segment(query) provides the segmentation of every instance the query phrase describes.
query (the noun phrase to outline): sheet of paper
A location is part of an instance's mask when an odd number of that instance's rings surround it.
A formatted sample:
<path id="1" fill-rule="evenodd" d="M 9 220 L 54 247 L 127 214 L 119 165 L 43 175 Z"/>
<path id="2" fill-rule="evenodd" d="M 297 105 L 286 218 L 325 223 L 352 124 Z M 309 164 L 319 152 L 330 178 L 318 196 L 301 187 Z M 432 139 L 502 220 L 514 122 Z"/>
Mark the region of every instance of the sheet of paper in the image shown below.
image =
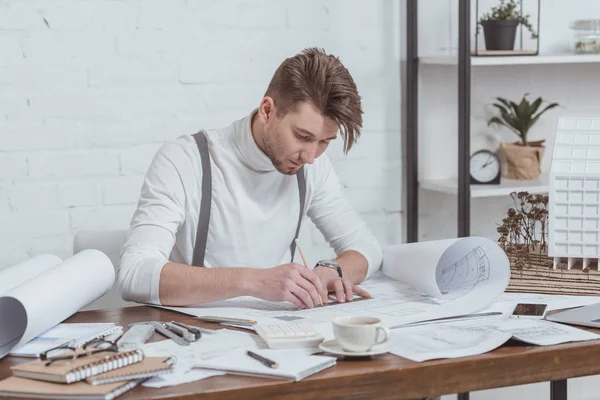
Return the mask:
<path id="1" fill-rule="evenodd" d="M 105 294 L 112 287 L 115 276 L 114 268 L 109 258 L 100 251 L 90 249 L 81 252 L 67 259 L 59 265 L 48 268 L 41 273 L 27 280 L 23 281 L 18 286 L 6 285 L 13 288 L 0 295 L 0 358 L 4 357 L 11 349 L 29 341 L 38 335 L 61 322 L 78 311 L 86 305 Z M 49 257 L 37 261 L 53 263 L 56 259 Z M 35 266 L 41 270 L 45 266 Z"/>
<path id="2" fill-rule="evenodd" d="M 569 342 L 593 340 L 600 339 L 600 335 L 587 331 L 569 326 L 541 320 L 500 317 L 501 318 L 484 318 L 473 320 L 426 325 L 415 327 L 394 329 L 392 339 L 392 353 L 416 361 L 422 361 L 443 358 L 454 358 L 480 354 L 493 350 L 501 345 L 511 338 L 531 344 L 538 345 L 552 345 Z"/>
<path id="3" fill-rule="evenodd" d="M 290 303 L 274 303 L 252 298 L 241 297 L 236 299 L 192 307 L 164 307 L 177 311 L 196 316 L 205 315 L 215 315 L 240 318 L 253 319 L 265 324 L 291 322 L 298 320 L 313 324 L 328 322 L 339 316 L 360 315 L 370 315 L 380 318 L 387 326 L 394 326 L 417 321 L 452 315 L 458 315 L 472 312 L 481 306 L 476 301 L 456 308 L 452 301 L 441 303 L 430 296 L 419 293 L 407 285 L 380 274 L 359 285 L 371 294 L 374 298 L 302 310 Z"/>
<path id="4" fill-rule="evenodd" d="M 144 382 L 142 386 L 153 388 L 160 388 L 192 382 L 204 379 L 214 376 L 224 375 L 225 373 L 220 371 L 201 369 L 191 369 L 178 367 L 174 367 L 174 371 L 172 373 L 152 378 Z"/>
<path id="5" fill-rule="evenodd" d="M 192 343 L 188 346 L 181 346 L 170 340 L 166 340 L 144 344 L 141 348 L 146 356 L 172 356 L 176 357 L 177 361 L 175 365 L 179 368 L 190 369 L 200 360 L 207 359 L 217 356 L 237 348 L 252 349 L 266 348 L 266 344 L 257 334 L 223 329 L 212 335 L 203 335 L 201 339 Z"/>
<path id="6" fill-rule="evenodd" d="M 436 324 L 432 326 L 394 329 L 392 335 L 392 348 L 391 353 L 417 362 L 435 359 L 464 357 L 486 353 L 499 347 L 511 338 L 511 333 L 504 332 L 497 330 L 483 330 L 469 329 L 450 323 L 446 324 Z"/>
<path id="7" fill-rule="evenodd" d="M 593 340 L 600 339 L 600 335 L 581 329 L 566 325 L 543 320 L 506 318 L 487 323 L 484 321 L 474 321 L 468 325 L 470 329 L 491 331 L 498 330 L 511 334 L 513 338 L 526 343 L 537 345 L 552 345 L 570 342 Z"/>
<path id="8" fill-rule="evenodd" d="M 235 349 L 255 349 L 266 348 L 264 341 L 255 334 L 224 329 L 221 329 L 210 335 L 203 335 L 201 339 L 186 346 L 181 346 L 170 340 L 148 343 L 142 346 L 145 356 L 166 356 L 175 357 L 177 361 L 174 367 L 174 373 L 153 378 L 142 385 L 157 388 L 190 382 L 224 374 L 219 371 L 213 371 L 194 368 L 197 363 L 226 353 Z"/>

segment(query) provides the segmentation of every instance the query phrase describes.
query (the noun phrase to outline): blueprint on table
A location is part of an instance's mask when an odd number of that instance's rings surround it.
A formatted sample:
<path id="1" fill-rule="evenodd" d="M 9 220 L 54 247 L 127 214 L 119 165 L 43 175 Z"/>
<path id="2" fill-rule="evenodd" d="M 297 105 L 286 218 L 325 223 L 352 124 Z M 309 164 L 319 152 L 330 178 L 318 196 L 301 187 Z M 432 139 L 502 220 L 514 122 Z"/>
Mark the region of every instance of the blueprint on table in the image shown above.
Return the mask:
<path id="1" fill-rule="evenodd" d="M 164 307 L 169 309 L 197 316 L 215 316 L 254 319 L 266 323 L 274 323 L 302 318 L 314 323 L 330 321 L 337 316 L 366 314 L 380 318 L 389 326 L 393 326 L 432 319 L 473 313 L 492 303 L 507 287 L 510 275 L 509 262 L 503 250 L 493 240 L 477 237 L 464 238 L 396 245 L 385 248 L 382 271 L 359 285 L 373 295 L 371 299 L 302 310 L 288 302 L 270 302 L 250 297 L 241 297 L 229 300 L 188 307 Z"/>

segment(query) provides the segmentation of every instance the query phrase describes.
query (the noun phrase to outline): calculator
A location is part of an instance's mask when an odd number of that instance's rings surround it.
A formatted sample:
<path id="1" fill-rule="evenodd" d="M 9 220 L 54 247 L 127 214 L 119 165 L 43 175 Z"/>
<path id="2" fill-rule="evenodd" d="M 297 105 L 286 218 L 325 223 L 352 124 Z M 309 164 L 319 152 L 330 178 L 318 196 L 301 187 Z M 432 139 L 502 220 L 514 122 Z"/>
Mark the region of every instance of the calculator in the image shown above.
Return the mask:
<path id="1" fill-rule="evenodd" d="M 297 348 L 304 348 L 317 347 L 325 339 L 310 324 L 294 322 L 296 323 L 268 324 L 257 324 L 253 327 L 257 333 L 266 343 L 268 347 L 274 349 Z"/>

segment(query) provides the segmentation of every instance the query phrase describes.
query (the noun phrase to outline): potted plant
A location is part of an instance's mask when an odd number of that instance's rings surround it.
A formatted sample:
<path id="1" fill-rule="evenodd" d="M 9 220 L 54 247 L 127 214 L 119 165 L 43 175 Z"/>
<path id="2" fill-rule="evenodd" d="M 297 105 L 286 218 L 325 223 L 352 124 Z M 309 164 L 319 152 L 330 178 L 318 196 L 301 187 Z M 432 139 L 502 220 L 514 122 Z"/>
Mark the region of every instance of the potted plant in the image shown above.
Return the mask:
<path id="1" fill-rule="evenodd" d="M 491 12 L 483 14 L 477 24 L 483 26 L 486 50 L 513 50 L 514 46 L 517 26 L 521 24 L 531 32 L 533 39 L 537 38 L 537 34 L 529 21 L 529 14 L 525 14 L 518 10 L 519 5 L 516 0 L 500 0 L 500 4 L 492 8 Z"/>
<path id="2" fill-rule="evenodd" d="M 502 143 L 501 146 L 505 161 L 507 165 L 507 177 L 510 179 L 535 179 L 541 174 L 541 161 L 543 154 L 544 148 L 543 144 L 544 140 L 534 141 L 528 141 L 528 134 L 530 129 L 546 111 L 547 111 L 560 105 L 552 102 L 538 112 L 543 102 L 543 98 L 539 97 L 531 103 L 527 98 L 528 92 L 523 97 L 519 104 L 500 97 L 496 98 L 497 102 L 492 105 L 500 111 L 500 116 L 495 116 L 489 119 L 488 126 L 492 124 L 496 124 L 504 126 L 508 128 L 519 137 L 519 141 L 512 143 Z"/>

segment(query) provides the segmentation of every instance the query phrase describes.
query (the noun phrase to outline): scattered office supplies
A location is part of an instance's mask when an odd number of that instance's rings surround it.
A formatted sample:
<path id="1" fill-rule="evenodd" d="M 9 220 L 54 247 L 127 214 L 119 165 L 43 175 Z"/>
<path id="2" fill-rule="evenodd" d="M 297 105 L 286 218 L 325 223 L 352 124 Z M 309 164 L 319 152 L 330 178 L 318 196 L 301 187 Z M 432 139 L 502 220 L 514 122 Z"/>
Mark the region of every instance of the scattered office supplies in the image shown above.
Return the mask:
<path id="1" fill-rule="evenodd" d="M 265 357 L 263 357 L 258 354 L 248 350 L 246 353 L 248 356 L 258 361 L 262 364 L 270 368 L 278 368 L 279 366 L 276 362 Z"/>
<path id="2" fill-rule="evenodd" d="M 45 381 L 61 383 L 71 383 L 80 381 L 90 377 L 96 375 L 132 364 L 138 363 L 144 359 L 144 354 L 140 349 L 128 351 L 109 353 L 100 353 L 74 359 L 54 362 L 48 365 L 47 361 L 37 360 L 26 363 L 10 366 L 14 376 Z M 82 350 L 77 350 L 77 354 L 86 353 Z"/>
<path id="3" fill-rule="evenodd" d="M 147 379 L 145 378 L 136 380 L 112 383 L 101 385 L 91 385 L 85 382 L 81 382 L 73 383 L 68 385 L 64 384 L 40 381 L 13 376 L 0 381 L 0 396 L 37 398 L 58 399 L 75 399 L 98 400 L 111 400 L 134 388 Z"/>
<path id="4" fill-rule="evenodd" d="M 146 356 L 163 357 L 172 356 L 178 358 L 172 374 L 157 377 L 145 382 L 142 386 L 153 387 L 165 387 L 204 379 L 212 376 L 225 374 L 223 371 L 192 369 L 197 362 L 220 356 L 235 349 L 258 349 L 265 346 L 263 341 L 254 333 L 225 329 L 221 329 L 210 335 L 203 335 L 201 340 L 191 343 L 189 347 L 182 347 L 170 340 L 147 343 L 142 348 Z"/>
<path id="5" fill-rule="evenodd" d="M 174 357 L 145 357 L 141 362 L 129 365 L 122 368 L 115 369 L 86 379 L 86 382 L 93 385 L 103 385 L 109 383 L 145 378 L 151 378 L 165 374 L 172 373 L 176 360 Z"/>
<path id="6" fill-rule="evenodd" d="M 206 360 L 202 360 L 196 363 L 195 367 L 200 368 L 223 371 L 230 374 L 235 374 L 280 379 L 287 379 L 293 381 L 298 381 L 332 366 L 336 365 L 336 358 L 328 356 L 308 355 L 297 352 L 267 349 L 259 350 L 254 350 L 255 353 L 278 364 L 278 368 L 272 368 L 261 363 L 249 357 L 244 349 L 238 349 L 228 352 L 220 356 Z"/>
<path id="7" fill-rule="evenodd" d="M 27 343 L 11 350 L 10 355 L 25 357 L 38 357 L 40 353 L 56 347 L 63 346 L 78 347 L 92 340 L 106 337 L 113 334 L 122 332 L 122 327 L 118 326 L 113 323 L 61 323 L 54 327 L 39 335 Z"/>
<path id="8" fill-rule="evenodd" d="M 88 249 L 64 260 L 52 255 L 42 255 L 34 257 L 24 262 L 8 268 L 0 272 L 0 320 L 0 359 L 14 348 L 24 344 L 42 333 L 55 326 L 110 290 L 113 284 L 115 276 L 114 268 L 109 258 L 103 253 L 97 250 Z"/>
<path id="9" fill-rule="evenodd" d="M 176 322 L 148 321 L 132 324 L 129 329 L 119 341 L 119 349 L 129 349 L 138 348 L 142 345 L 156 332 L 172 340 L 180 346 L 187 346 L 192 342 L 199 340 L 201 336 L 201 329 Z"/>
<path id="10" fill-rule="evenodd" d="M 140 347 L 154 334 L 156 330 L 154 326 L 144 323 L 139 324 L 131 324 L 129 328 L 119 340 L 118 343 L 118 349 L 123 350 L 136 349 Z"/>
<path id="11" fill-rule="evenodd" d="M 233 349 L 239 348 L 244 349 L 257 349 L 266 347 L 264 342 L 257 334 L 224 329 L 213 335 L 206 335 L 199 341 L 190 343 L 190 347 L 183 347 L 169 340 L 148 343 L 143 345 L 141 349 L 146 356 L 174 356 L 177 360 L 177 366 L 187 365 L 191 368 L 198 360 L 207 359 L 219 356 Z"/>
<path id="12" fill-rule="evenodd" d="M 254 328 L 256 332 L 265 342 L 269 348 L 275 349 L 298 348 L 308 347 L 309 348 L 316 347 L 325 339 L 310 324 L 298 322 L 293 323 L 271 324 L 255 324 Z"/>

